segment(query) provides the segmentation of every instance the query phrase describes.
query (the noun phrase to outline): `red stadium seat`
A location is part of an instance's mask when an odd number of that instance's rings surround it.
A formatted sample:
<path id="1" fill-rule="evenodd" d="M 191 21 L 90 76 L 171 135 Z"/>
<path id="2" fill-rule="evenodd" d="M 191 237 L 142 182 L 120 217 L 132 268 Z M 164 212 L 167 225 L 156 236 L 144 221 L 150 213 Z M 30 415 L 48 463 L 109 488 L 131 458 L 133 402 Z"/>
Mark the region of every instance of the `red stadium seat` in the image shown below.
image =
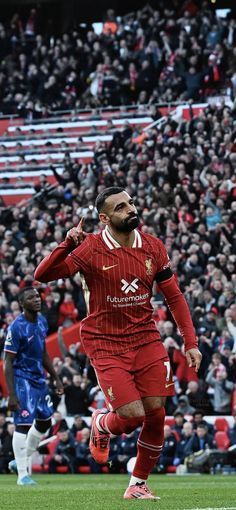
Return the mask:
<path id="1" fill-rule="evenodd" d="M 91 469 L 90 466 L 79 466 L 77 471 L 82 474 L 87 474 L 91 473 Z"/>
<path id="2" fill-rule="evenodd" d="M 32 467 L 32 472 L 35 473 L 40 473 L 48 471 L 46 469 L 45 471 L 45 466 L 40 464 L 33 464 Z"/>
<path id="3" fill-rule="evenodd" d="M 166 417 L 165 420 L 165 425 L 170 425 L 168 426 L 173 427 L 175 424 L 175 418 L 173 417 Z"/>
<path id="4" fill-rule="evenodd" d="M 176 466 L 172 465 L 167 467 L 167 471 L 165 472 L 170 473 L 176 473 Z"/>
<path id="5" fill-rule="evenodd" d="M 57 466 L 56 468 L 56 472 L 59 473 L 63 474 L 64 473 L 68 473 L 69 469 L 68 470 L 68 466 Z"/>
<path id="6" fill-rule="evenodd" d="M 224 431 L 217 431 L 214 437 L 216 442 L 217 448 L 221 449 L 222 450 L 227 450 L 230 444 L 230 440 L 226 432 Z"/>
<path id="7" fill-rule="evenodd" d="M 216 431 L 222 431 L 227 432 L 229 428 L 229 426 L 228 421 L 224 418 L 220 418 L 220 417 L 215 419 L 215 423 L 214 424 Z"/>

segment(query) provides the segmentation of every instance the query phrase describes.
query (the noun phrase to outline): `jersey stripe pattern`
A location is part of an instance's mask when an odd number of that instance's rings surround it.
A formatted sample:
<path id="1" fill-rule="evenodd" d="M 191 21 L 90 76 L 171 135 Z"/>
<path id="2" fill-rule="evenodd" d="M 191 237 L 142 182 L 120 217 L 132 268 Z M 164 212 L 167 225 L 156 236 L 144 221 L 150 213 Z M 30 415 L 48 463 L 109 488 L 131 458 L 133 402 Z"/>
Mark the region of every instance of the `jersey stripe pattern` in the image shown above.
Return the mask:
<path id="1" fill-rule="evenodd" d="M 158 273 L 163 271 L 171 265 L 166 249 L 161 241 L 148 234 L 134 230 L 135 238 L 132 248 L 120 246 L 106 227 L 101 233 L 88 235 L 86 240 L 69 255 L 65 260 L 71 275 L 78 271 L 83 273 L 85 280 L 90 292 L 89 305 L 90 314 L 81 322 L 81 338 L 85 351 L 91 359 L 112 355 L 124 353 L 136 348 L 141 345 L 161 339 L 152 316 L 153 311 L 150 301 L 152 294 L 153 281 L 157 278 Z M 160 340 L 160 351 L 164 357 L 165 352 Z"/>

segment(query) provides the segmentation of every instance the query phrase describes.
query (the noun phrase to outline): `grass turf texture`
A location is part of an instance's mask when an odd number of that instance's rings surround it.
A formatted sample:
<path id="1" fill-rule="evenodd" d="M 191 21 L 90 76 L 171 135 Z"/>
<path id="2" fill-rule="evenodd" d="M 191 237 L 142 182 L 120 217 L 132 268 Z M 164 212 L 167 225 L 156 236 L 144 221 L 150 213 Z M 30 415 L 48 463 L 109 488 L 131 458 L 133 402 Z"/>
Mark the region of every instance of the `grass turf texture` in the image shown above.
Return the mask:
<path id="1" fill-rule="evenodd" d="M 227 476 L 221 475 L 181 476 L 165 476 L 151 475 L 149 484 L 150 488 L 161 497 L 161 501 L 126 501 L 122 499 L 129 480 L 128 475 L 34 475 L 33 477 L 38 483 L 38 487 L 22 487 L 16 485 L 16 477 L 12 475 L 0 475 L 0 510 L 109 510 L 119 510 L 136 507 L 147 510 L 151 509 L 155 506 L 161 510 L 209 509 L 221 508 L 236 509 L 236 475 Z"/>

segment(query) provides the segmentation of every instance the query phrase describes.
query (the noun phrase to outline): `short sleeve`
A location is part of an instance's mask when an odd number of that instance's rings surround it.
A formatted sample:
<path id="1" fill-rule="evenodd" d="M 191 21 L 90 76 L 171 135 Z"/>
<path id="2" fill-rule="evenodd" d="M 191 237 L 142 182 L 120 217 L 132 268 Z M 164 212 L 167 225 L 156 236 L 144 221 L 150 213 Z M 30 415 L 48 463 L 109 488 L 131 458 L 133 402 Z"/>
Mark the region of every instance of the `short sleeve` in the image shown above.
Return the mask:
<path id="1" fill-rule="evenodd" d="M 19 327 L 16 326 L 16 324 L 13 324 L 8 327 L 8 328 L 6 337 L 4 345 L 4 351 L 7 352 L 17 353 L 19 349 L 19 339 L 20 341 Z"/>

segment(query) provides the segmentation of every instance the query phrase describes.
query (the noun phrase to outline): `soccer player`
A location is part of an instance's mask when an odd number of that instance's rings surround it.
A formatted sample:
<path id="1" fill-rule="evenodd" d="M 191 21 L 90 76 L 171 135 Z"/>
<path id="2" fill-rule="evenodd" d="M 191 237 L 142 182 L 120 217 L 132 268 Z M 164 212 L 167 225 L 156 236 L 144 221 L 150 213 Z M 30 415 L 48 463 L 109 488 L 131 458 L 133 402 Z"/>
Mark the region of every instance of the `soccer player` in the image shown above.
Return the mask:
<path id="1" fill-rule="evenodd" d="M 42 282 L 69 277 L 79 271 L 83 274 L 90 292 L 89 315 L 81 322 L 81 339 L 85 350 L 96 372 L 98 381 L 105 395 L 109 412 L 105 413 L 98 409 L 93 413 L 90 443 L 91 454 L 98 463 L 104 463 L 108 460 L 110 434 L 118 435 L 124 433 L 129 433 L 141 426 L 141 430 L 137 443 L 137 459 L 129 484 L 124 495 L 124 499 L 158 499 L 149 489 L 146 482 L 161 453 L 163 441 L 165 397 L 174 393 L 174 386 L 169 359 L 152 316 L 153 311 L 150 301 L 154 281 L 156 281 L 165 298 L 185 342 L 185 350 L 188 363 L 198 371 L 201 360 L 201 354 L 197 347 L 197 342 L 188 307 L 171 271 L 169 257 L 163 244 L 159 239 L 138 230 L 139 218 L 133 200 L 123 188 L 112 187 L 104 190 L 97 196 L 96 205 L 100 220 L 105 227 L 100 234 L 83 234 L 82 221 L 68 232 L 65 240 L 41 261 L 35 273 L 35 278 Z"/>
<path id="2" fill-rule="evenodd" d="M 36 289 L 27 287 L 20 292 L 19 301 L 23 311 L 9 326 L 4 346 L 5 356 L 5 362 L 4 371 L 9 394 L 9 409 L 14 412 L 15 431 L 13 435 L 13 449 L 16 461 L 11 461 L 9 468 L 18 472 L 17 485 L 34 485 L 37 483 L 28 475 L 28 460 L 37 447 L 43 436 L 51 424 L 51 416 L 53 412 L 52 404 L 47 388 L 44 369 L 55 379 L 57 393 L 61 395 L 63 391 L 63 386 L 54 369 L 45 347 L 45 339 L 47 332 L 47 320 L 40 314 L 41 304 L 40 295 Z"/>

